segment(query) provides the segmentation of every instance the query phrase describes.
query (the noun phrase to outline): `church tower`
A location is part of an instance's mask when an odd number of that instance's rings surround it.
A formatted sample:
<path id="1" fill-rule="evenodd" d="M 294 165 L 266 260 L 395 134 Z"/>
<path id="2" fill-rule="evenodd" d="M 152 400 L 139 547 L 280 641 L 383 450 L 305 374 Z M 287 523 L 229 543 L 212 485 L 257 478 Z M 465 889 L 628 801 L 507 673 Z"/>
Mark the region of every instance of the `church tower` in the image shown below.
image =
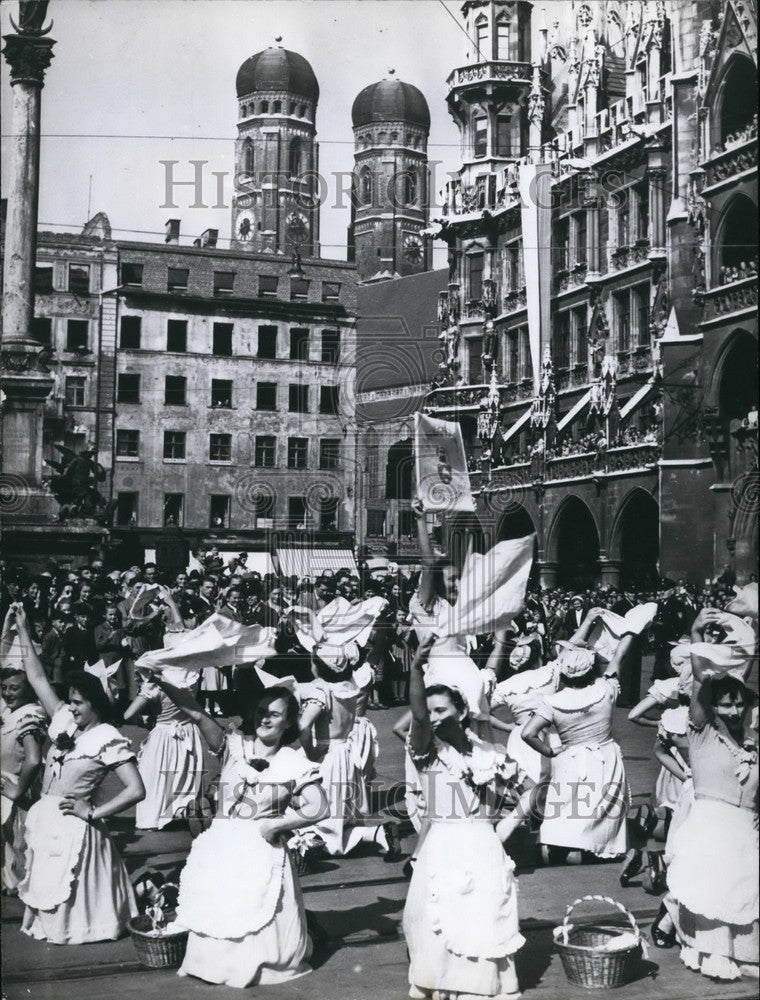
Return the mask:
<path id="1" fill-rule="evenodd" d="M 278 46 L 269 48 L 252 56 L 243 63 L 237 74 L 238 130 L 235 151 L 236 180 L 232 208 L 232 244 L 233 248 L 301 255 L 311 257 L 319 256 L 319 207 L 318 148 L 315 125 L 319 86 L 311 66 L 302 56 Z"/>
<path id="2" fill-rule="evenodd" d="M 352 118 L 355 141 L 352 211 L 348 237 L 349 259 L 356 261 L 360 280 L 366 280 L 382 272 L 404 276 L 425 271 L 430 267 L 431 252 L 428 239 L 420 234 L 428 226 L 429 210 L 427 143 L 431 116 L 422 92 L 411 84 L 392 78 L 365 87 L 354 100 Z"/>
<path id="3" fill-rule="evenodd" d="M 449 91 L 447 99 L 449 110 L 460 131 L 462 167 L 459 174 L 465 189 L 475 190 L 487 173 L 494 175 L 508 163 L 525 155 L 529 146 L 539 145 L 542 141 L 543 95 L 540 79 L 534 71 L 531 56 L 531 4 L 522 0 L 466 0 L 462 7 L 466 33 L 466 64 L 454 70 L 448 79 Z"/>

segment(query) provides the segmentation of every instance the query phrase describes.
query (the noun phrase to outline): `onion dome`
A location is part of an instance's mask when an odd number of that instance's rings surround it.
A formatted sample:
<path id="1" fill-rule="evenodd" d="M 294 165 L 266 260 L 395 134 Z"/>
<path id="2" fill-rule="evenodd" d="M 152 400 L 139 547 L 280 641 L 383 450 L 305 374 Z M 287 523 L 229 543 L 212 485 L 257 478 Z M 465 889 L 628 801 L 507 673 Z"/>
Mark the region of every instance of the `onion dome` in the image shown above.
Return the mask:
<path id="1" fill-rule="evenodd" d="M 396 79 L 385 79 L 364 88 L 355 99 L 352 109 L 352 120 L 354 128 L 373 123 L 401 121 L 430 130 L 430 115 L 427 102 L 421 91 L 414 86 Z"/>
<path id="2" fill-rule="evenodd" d="M 242 64 L 237 74 L 236 83 L 237 96 L 241 98 L 255 92 L 266 91 L 284 91 L 317 102 L 319 97 L 319 86 L 313 70 L 308 61 L 301 55 L 279 47 L 271 47 L 252 56 Z"/>

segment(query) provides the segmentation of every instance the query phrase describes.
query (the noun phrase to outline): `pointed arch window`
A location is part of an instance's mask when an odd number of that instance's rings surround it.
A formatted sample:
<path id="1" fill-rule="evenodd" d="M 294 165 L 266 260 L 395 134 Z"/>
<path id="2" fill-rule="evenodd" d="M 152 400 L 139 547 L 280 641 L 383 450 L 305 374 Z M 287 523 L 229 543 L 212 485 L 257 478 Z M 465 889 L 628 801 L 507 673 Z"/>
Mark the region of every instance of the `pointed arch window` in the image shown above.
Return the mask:
<path id="1" fill-rule="evenodd" d="M 359 190 L 360 202 L 365 205 L 371 204 L 373 194 L 372 177 L 372 173 L 369 167 L 365 165 L 360 172 L 359 183 Z"/>
<path id="2" fill-rule="evenodd" d="M 292 177 L 298 177 L 301 172 L 302 142 L 297 138 L 294 138 L 291 142 L 289 154 L 289 175 Z"/>
<path id="3" fill-rule="evenodd" d="M 413 205 L 417 203 L 419 186 L 417 173 L 413 168 L 409 168 L 405 171 L 404 180 L 404 203 L 407 205 Z"/>
<path id="4" fill-rule="evenodd" d="M 243 144 L 243 169 L 246 174 L 251 175 L 254 173 L 255 161 L 254 142 L 248 137 Z"/>
<path id="5" fill-rule="evenodd" d="M 476 55 L 477 61 L 486 61 L 490 60 L 488 23 L 486 17 L 482 16 L 475 21 L 475 39 L 477 50 Z"/>
<path id="6" fill-rule="evenodd" d="M 497 18 L 496 27 L 496 59 L 505 61 L 510 59 L 510 20 L 505 16 L 501 16 Z"/>

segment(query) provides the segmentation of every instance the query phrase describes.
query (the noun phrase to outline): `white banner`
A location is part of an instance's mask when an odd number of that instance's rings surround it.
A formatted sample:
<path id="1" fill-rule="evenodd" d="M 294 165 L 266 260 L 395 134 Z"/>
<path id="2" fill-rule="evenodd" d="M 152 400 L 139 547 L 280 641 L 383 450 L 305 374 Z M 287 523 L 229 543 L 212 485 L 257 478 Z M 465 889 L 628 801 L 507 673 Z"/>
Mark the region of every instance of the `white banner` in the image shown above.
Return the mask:
<path id="1" fill-rule="evenodd" d="M 471 492 L 466 456 L 459 424 L 426 416 L 417 411 L 414 425 L 417 492 L 425 511 L 467 511 L 474 512 L 475 508 Z"/>

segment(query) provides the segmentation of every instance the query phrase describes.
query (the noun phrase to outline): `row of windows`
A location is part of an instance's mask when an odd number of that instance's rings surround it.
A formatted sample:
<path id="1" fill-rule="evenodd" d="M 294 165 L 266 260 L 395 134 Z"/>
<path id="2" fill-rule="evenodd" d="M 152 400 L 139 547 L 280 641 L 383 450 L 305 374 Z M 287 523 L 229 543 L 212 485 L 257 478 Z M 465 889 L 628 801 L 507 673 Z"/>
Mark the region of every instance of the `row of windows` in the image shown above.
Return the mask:
<path id="1" fill-rule="evenodd" d="M 257 114 L 256 109 L 258 105 L 258 114 L 269 114 L 267 113 L 279 114 L 283 113 L 284 107 L 284 102 L 279 99 L 271 101 L 266 99 L 256 102 L 252 101 L 248 104 L 241 104 L 241 116 L 245 118 Z M 303 103 L 298 104 L 291 100 L 288 105 L 288 115 L 304 118 L 307 116 L 307 105 Z"/>
<path id="2" fill-rule="evenodd" d="M 277 438 L 273 435 L 257 435 L 255 439 L 254 456 L 254 466 L 262 468 L 277 468 Z M 163 459 L 174 461 L 185 461 L 187 453 L 187 435 L 186 431 L 164 430 L 163 435 Z M 140 459 L 140 430 L 119 428 L 116 432 L 116 457 L 127 459 Z M 304 437 L 288 437 L 287 442 L 287 469 L 304 470 L 309 468 L 309 439 Z M 339 438 L 322 438 L 319 443 L 318 468 L 322 470 L 335 470 L 340 468 L 341 449 Z M 231 462 L 233 458 L 232 434 L 211 433 L 209 437 L 208 460 L 212 462 Z"/>
<path id="3" fill-rule="evenodd" d="M 122 317 L 120 322 L 119 345 L 121 349 L 140 350 L 142 345 L 142 317 L 129 315 Z M 188 320 L 168 319 L 166 327 L 166 351 L 184 354 L 188 348 Z M 212 354 L 216 356 L 232 356 L 234 352 L 234 324 L 215 322 L 212 331 Z M 256 357 L 262 359 L 278 359 L 277 346 L 278 327 L 267 325 L 257 327 L 257 340 Z M 301 327 L 289 330 L 289 360 L 306 361 L 310 359 L 310 329 Z M 340 353 L 340 330 L 327 329 L 321 331 L 319 362 L 334 364 L 338 362 Z"/>
<path id="4" fill-rule="evenodd" d="M 302 528 L 316 526 L 323 531 L 333 531 L 338 529 L 339 500 L 333 498 L 321 498 L 315 511 L 304 496 L 289 496 L 287 500 L 287 516 L 283 527 Z M 209 528 L 227 528 L 231 526 L 232 497 L 227 494 L 213 494 L 208 496 Z M 139 492 L 122 491 L 117 493 L 115 519 L 116 526 L 129 526 L 138 524 Z M 180 526 L 185 524 L 185 494 L 164 493 L 162 524 L 174 523 Z M 267 496 L 255 498 L 253 514 L 257 528 L 274 528 L 274 499 Z"/>
<path id="5" fill-rule="evenodd" d="M 235 292 L 235 279 L 238 272 L 228 271 L 213 271 L 213 294 L 217 297 L 232 296 Z M 181 292 L 188 290 L 190 279 L 190 268 L 168 267 L 166 289 L 170 292 Z M 120 269 L 120 284 L 130 287 L 142 287 L 144 267 L 141 263 L 123 262 Z M 277 299 L 278 295 L 280 276 L 260 274 L 257 278 L 257 290 L 259 298 Z M 290 277 L 289 296 L 291 301 L 307 301 L 312 283 L 310 279 Z M 338 303 L 340 295 L 341 282 L 321 281 L 321 302 L 326 303 Z"/>
<path id="6" fill-rule="evenodd" d="M 66 280 L 65 285 L 61 290 L 66 290 L 77 296 L 88 296 L 90 292 L 90 285 L 91 269 L 89 264 L 69 263 L 66 270 Z M 35 294 L 49 294 L 56 290 L 54 284 L 54 266 L 50 264 L 38 264 L 35 269 Z"/>
<path id="7" fill-rule="evenodd" d="M 371 509 L 367 510 L 367 537 L 384 538 L 386 534 L 386 522 L 388 515 L 386 510 Z M 409 510 L 399 510 L 397 517 L 397 537 L 401 539 L 413 539 L 417 536 L 413 512 Z"/>
<path id="8" fill-rule="evenodd" d="M 117 403 L 139 404 L 141 400 L 141 375 L 134 373 L 120 373 L 117 378 Z M 172 375 L 164 377 L 164 397 L 163 402 L 165 406 L 187 406 L 187 378 Z M 212 379 L 208 406 L 217 409 L 231 409 L 233 405 L 233 380 Z M 278 382 L 256 382 L 255 410 L 273 412 L 278 411 Z M 310 386 L 298 383 L 288 385 L 288 412 L 304 414 L 311 412 Z M 340 386 L 320 385 L 318 411 L 322 415 L 338 415 L 340 404 Z M 81 396 L 84 400 L 85 380 L 78 377 L 67 377 L 67 402 L 69 393 L 69 381 L 77 385 L 77 393 L 81 382 Z M 79 403 L 72 402 L 68 405 L 85 405 L 83 401 Z"/>

